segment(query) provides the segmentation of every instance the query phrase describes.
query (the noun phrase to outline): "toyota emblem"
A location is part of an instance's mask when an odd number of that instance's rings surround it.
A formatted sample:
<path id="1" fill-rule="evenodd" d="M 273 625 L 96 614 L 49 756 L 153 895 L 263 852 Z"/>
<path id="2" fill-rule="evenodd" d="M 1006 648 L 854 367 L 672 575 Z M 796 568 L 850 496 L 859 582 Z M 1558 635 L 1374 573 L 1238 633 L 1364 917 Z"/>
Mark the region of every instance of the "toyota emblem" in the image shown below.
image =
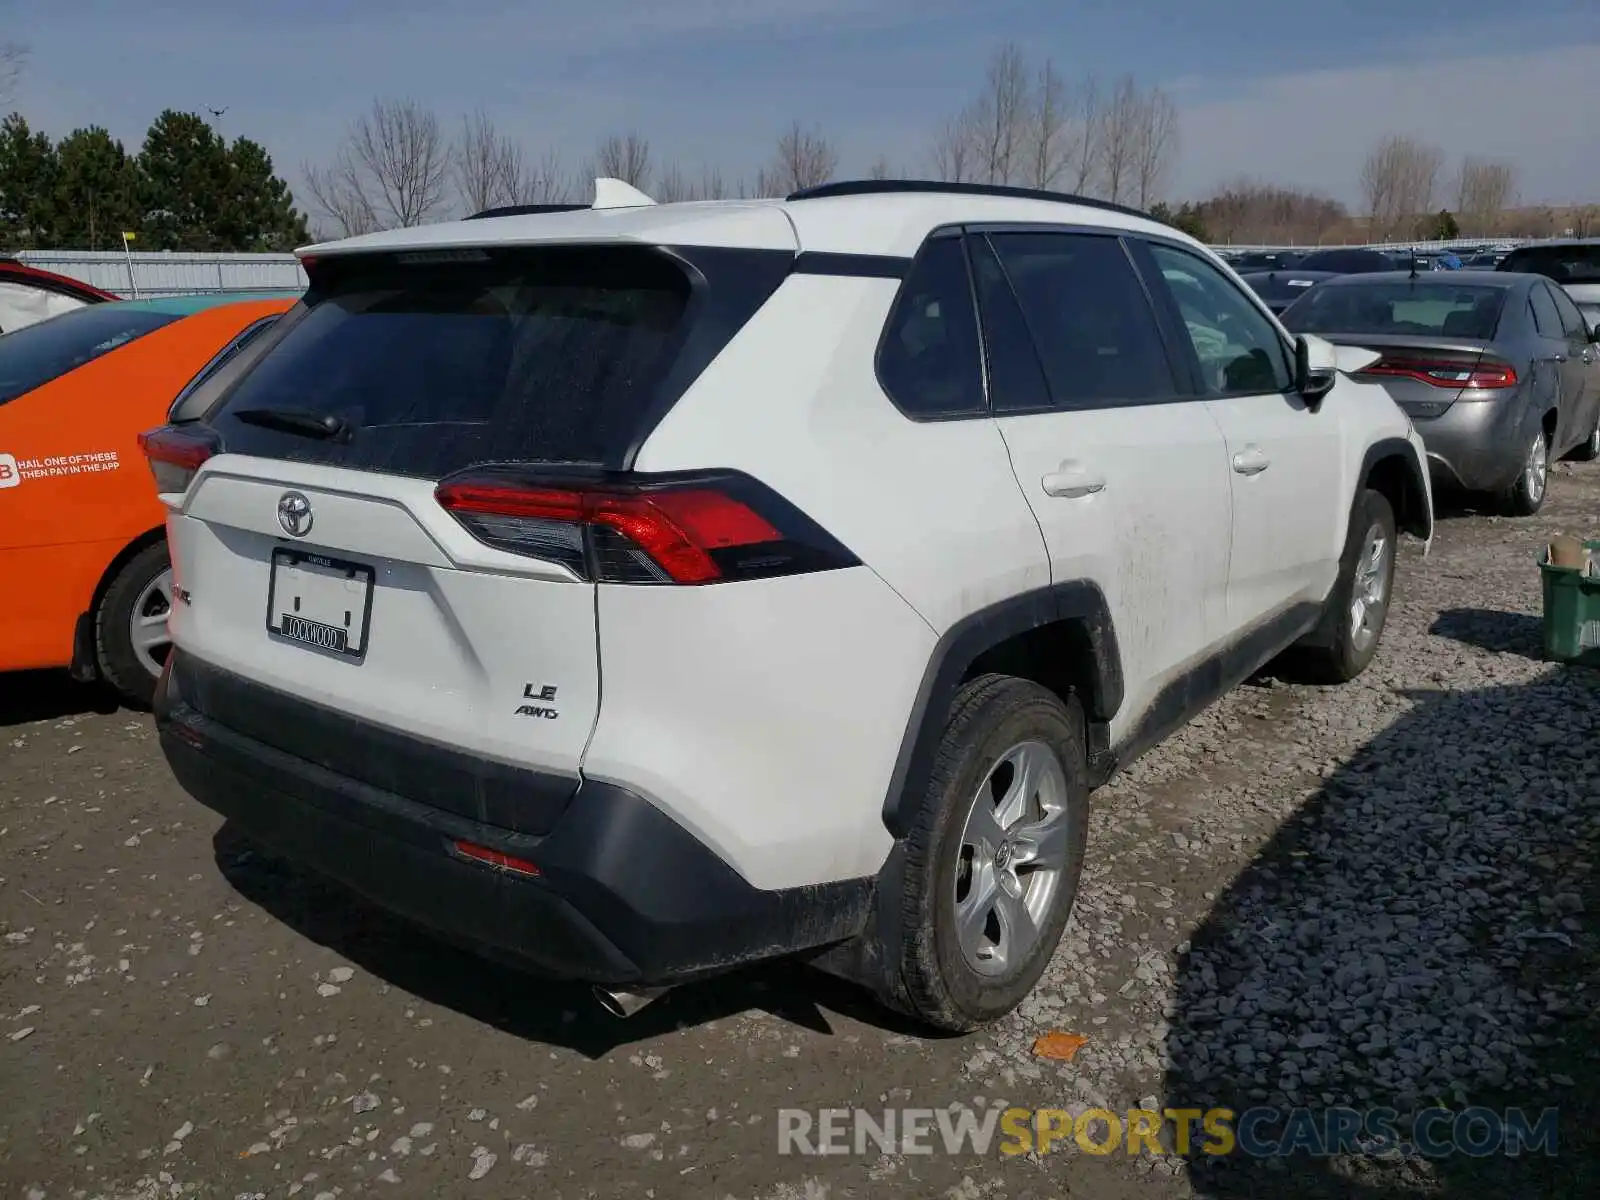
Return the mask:
<path id="1" fill-rule="evenodd" d="M 303 537 L 312 529 L 314 517 L 310 502 L 306 496 L 299 492 L 291 491 L 283 494 L 278 503 L 277 510 L 278 521 L 285 532 L 294 537 Z"/>

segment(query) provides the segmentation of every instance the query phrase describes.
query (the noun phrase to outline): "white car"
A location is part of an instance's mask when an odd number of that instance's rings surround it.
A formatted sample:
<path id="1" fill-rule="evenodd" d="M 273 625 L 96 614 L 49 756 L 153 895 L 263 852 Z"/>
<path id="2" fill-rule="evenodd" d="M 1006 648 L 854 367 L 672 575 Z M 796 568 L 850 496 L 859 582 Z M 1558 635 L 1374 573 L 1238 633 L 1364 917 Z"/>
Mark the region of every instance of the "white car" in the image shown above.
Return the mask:
<path id="1" fill-rule="evenodd" d="M 595 208 L 407 228 L 308 248 L 306 300 L 200 390 L 145 446 L 165 501 L 176 580 L 171 657 L 156 702 L 164 752 L 184 788 L 260 841 L 453 940 L 594 986 L 612 1011 L 631 1012 L 667 986 L 779 955 L 804 955 L 936 1027 L 967 1030 L 1012 1010 L 1039 979 L 1068 919 L 1084 858 L 1090 790 L 1287 648 L 1331 681 L 1355 677 L 1375 655 L 1390 600 L 1398 531 L 1431 538 L 1432 502 L 1421 442 L 1383 388 L 1347 377 L 1373 356 L 1289 336 L 1216 255 L 1177 231 L 1117 205 L 1012 189 L 897 182 L 834 184 L 779 200 L 662 204 L 603 180 Z"/>

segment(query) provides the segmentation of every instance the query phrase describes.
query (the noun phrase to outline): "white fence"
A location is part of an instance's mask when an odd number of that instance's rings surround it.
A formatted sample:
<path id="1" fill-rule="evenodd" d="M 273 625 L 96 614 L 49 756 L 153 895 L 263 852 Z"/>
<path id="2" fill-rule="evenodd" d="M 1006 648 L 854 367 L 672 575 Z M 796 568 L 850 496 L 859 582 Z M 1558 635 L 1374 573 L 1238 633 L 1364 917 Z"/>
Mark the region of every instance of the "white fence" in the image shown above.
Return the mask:
<path id="1" fill-rule="evenodd" d="M 122 296 L 154 297 L 180 294 L 246 292 L 265 290 L 304 290 L 308 279 L 293 254 L 190 253 L 98 251 L 23 251 L 16 256 L 21 262 L 73 278 Z"/>

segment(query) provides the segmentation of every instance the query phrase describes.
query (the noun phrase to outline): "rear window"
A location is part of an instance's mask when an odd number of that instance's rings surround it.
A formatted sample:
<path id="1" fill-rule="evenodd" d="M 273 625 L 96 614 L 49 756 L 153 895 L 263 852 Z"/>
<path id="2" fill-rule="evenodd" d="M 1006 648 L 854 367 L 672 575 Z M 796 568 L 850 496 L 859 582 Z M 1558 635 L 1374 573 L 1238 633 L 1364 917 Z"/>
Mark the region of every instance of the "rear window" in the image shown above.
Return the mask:
<path id="1" fill-rule="evenodd" d="M 1505 288 L 1404 281 L 1391 283 L 1357 284 L 1331 284 L 1312 290 L 1283 312 L 1284 326 L 1297 333 L 1418 335 L 1483 339 L 1493 338 L 1505 300 Z"/>
<path id="2" fill-rule="evenodd" d="M 101 304 L 96 304 L 50 318 L 0 336 L 0 405 L 8 402 L 178 319 L 176 314 Z"/>
<path id="3" fill-rule="evenodd" d="M 213 422 L 229 451 L 436 478 L 476 462 L 512 460 L 612 466 L 637 433 L 683 346 L 691 286 L 683 269 L 664 252 L 634 247 L 558 247 L 494 252 L 470 251 L 325 261 L 313 268 L 306 315 L 235 385 Z M 350 432 L 347 439 L 318 440 L 238 418 L 249 409 L 337 416 Z"/>
<path id="4" fill-rule="evenodd" d="M 1499 269 L 1505 271 L 1538 274 L 1563 284 L 1600 284 L 1600 244 L 1590 245 L 1556 246 L 1525 248 L 1511 252 L 1501 263 Z"/>

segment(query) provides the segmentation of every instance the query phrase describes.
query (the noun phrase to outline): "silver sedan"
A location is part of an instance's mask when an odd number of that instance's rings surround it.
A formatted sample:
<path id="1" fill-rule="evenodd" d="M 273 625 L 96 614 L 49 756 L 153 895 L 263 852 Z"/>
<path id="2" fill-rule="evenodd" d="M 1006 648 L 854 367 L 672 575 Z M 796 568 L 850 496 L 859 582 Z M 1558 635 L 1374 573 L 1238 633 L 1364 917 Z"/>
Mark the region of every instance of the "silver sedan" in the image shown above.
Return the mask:
<path id="1" fill-rule="evenodd" d="M 1436 483 L 1449 487 L 1503 496 L 1514 514 L 1531 515 L 1544 504 L 1550 462 L 1566 454 L 1590 460 L 1600 455 L 1600 335 L 1564 290 L 1540 276 L 1507 272 L 1463 271 L 1447 273 L 1392 272 L 1336 277 L 1320 283 L 1284 311 L 1282 321 L 1291 332 L 1315 334 L 1336 343 L 1364 347 L 1382 355 L 1361 377 L 1381 381 L 1423 437 Z"/>

